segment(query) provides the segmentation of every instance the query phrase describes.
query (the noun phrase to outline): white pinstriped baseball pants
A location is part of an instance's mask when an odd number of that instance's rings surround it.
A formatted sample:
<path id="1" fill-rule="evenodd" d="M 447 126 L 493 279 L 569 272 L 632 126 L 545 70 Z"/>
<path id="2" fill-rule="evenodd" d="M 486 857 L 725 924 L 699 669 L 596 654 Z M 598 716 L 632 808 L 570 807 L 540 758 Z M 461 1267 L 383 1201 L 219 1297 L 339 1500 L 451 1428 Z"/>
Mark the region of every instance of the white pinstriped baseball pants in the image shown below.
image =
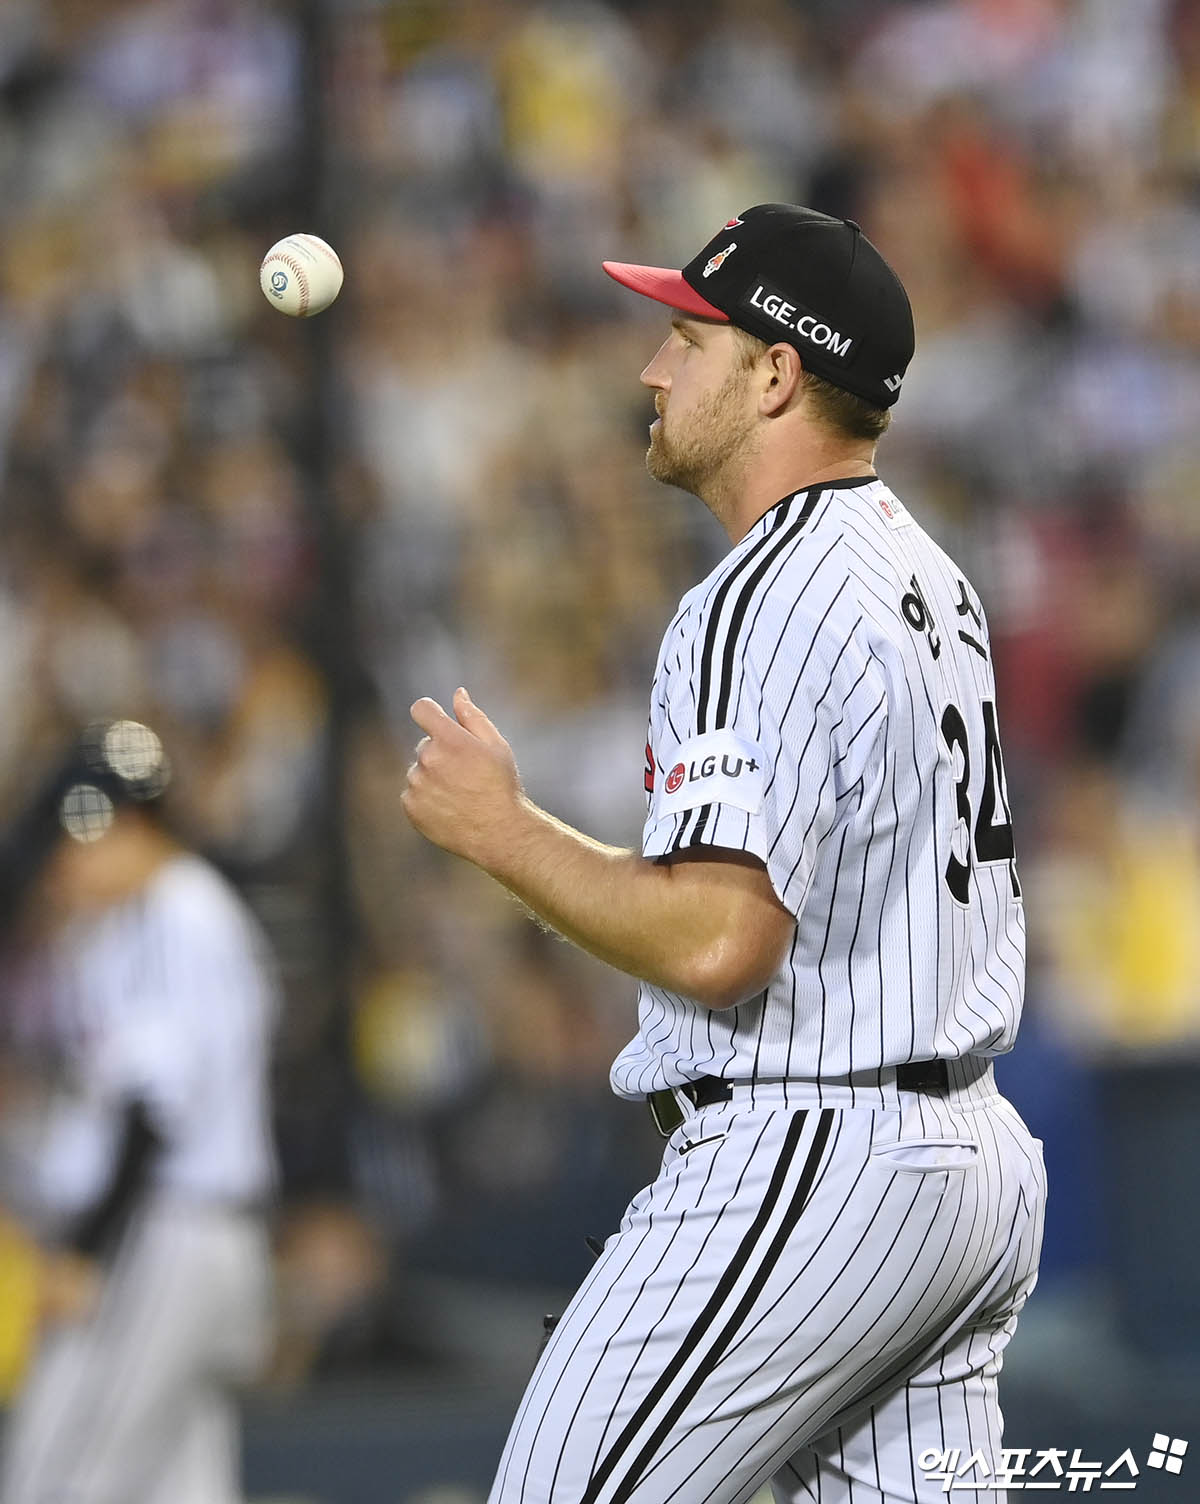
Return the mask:
<path id="1" fill-rule="evenodd" d="M 58 1327 L 47 1335 L 8 1422 L 0 1481 L 0 1504 L 236 1504 L 241 1498 L 238 1424 L 233 1389 L 259 1365 L 269 1333 L 271 1277 L 267 1231 L 258 1217 L 220 1208 L 179 1203 L 165 1196 L 152 1199 L 130 1222 L 94 1319 Z"/>
<path id="2" fill-rule="evenodd" d="M 989 1088 L 960 1099 L 901 1093 L 899 1110 L 770 1105 L 771 1088 L 756 1087 L 754 1107 L 733 1101 L 695 1111 L 670 1138 L 659 1179 L 639 1194 L 559 1323 L 528 1384 L 488 1504 L 743 1504 L 769 1479 L 779 1504 L 908 1504 L 942 1499 L 941 1484 L 923 1479 L 915 1459 L 926 1449 L 956 1447 L 1000 1458 L 1001 1423 L 996 1384 L 1004 1349 L 1036 1277 L 1046 1193 L 1041 1150 L 1011 1105 Z"/>

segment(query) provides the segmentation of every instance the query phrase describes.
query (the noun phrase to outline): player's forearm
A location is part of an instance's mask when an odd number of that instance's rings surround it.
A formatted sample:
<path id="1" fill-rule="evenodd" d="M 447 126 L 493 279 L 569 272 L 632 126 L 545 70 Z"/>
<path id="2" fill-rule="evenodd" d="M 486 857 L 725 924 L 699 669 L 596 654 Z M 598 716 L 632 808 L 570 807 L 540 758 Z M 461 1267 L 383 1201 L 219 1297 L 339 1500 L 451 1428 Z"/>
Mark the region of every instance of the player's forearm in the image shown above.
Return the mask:
<path id="1" fill-rule="evenodd" d="M 469 860 L 500 881 L 546 923 L 590 953 L 632 975 L 714 1008 L 730 1007 L 762 990 L 776 971 L 794 932 L 794 919 L 778 901 L 760 864 L 745 866 L 741 853 L 706 852 L 707 861 L 657 863 L 582 835 L 532 804 L 524 795 L 512 751 L 496 727 L 461 688 L 455 692 L 453 717 L 427 697 L 413 704 L 413 718 L 427 734 L 419 746 L 400 802 L 414 826 L 443 849 Z"/>
<path id="2" fill-rule="evenodd" d="M 767 978 L 746 974 L 745 962 L 725 940 L 728 918 L 711 904 L 699 903 L 682 870 L 650 861 L 631 850 L 612 847 L 588 837 L 523 798 L 503 845 L 485 853 L 477 863 L 558 933 L 615 968 L 714 1008 L 730 1007 L 764 986 Z"/>
<path id="3" fill-rule="evenodd" d="M 156 1155 L 162 1150 L 162 1140 L 152 1121 L 146 1104 L 135 1097 L 125 1107 L 117 1158 L 109 1184 L 93 1206 L 80 1216 L 69 1240 L 70 1247 L 78 1255 L 96 1259 L 115 1246 L 146 1187 Z"/>

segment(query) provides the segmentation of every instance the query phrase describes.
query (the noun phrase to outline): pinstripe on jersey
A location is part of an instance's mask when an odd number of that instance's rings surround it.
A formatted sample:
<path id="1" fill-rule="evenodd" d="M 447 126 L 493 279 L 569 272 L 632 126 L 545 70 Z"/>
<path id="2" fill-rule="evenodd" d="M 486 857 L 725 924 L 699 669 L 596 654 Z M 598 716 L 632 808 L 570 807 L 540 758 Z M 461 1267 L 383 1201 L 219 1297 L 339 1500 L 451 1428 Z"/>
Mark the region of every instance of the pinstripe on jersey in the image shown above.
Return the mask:
<path id="1" fill-rule="evenodd" d="M 707 1074 L 734 1080 L 853 1078 L 861 1105 L 895 1106 L 895 1091 L 879 1084 L 879 1069 L 914 1059 L 1000 1053 L 1013 1045 L 1023 996 L 1024 926 L 996 723 L 994 680 L 983 610 L 969 581 L 879 480 L 842 481 L 796 494 L 773 507 L 682 604 L 664 639 L 655 678 L 648 740 L 655 772 L 642 844 L 648 857 L 703 846 L 735 848 L 758 855 L 798 925 L 788 959 L 762 995 L 736 1008 L 717 1012 L 645 983 L 639 990 L 639 1033 L 613 1065 L 613 1086 L 630 1098 Z"/>
<path id="2" fill-rule="evenodd" d="M 50 981 L 62 1047 L 79 1098 L 46 1117 L 32 1188 L 57 1216 L 70 1215 L 97 1195 L 111 1173 L 112 1118 L 128 1096 L 142 1099 L 164 1141 L 151 1177 L 155 1186 L 192 1199 L 231 1203 L 264 1199 L 273 1189 L 276 1173 L 268 1091 L 269 1055 L 279 1002 L 274 966 L 257 922 L 217 871 L 195 855 L 180 853 L 162 865 L 142 892 L 93 916 L 80 917 L 64 930 L 50 957 Z"/>

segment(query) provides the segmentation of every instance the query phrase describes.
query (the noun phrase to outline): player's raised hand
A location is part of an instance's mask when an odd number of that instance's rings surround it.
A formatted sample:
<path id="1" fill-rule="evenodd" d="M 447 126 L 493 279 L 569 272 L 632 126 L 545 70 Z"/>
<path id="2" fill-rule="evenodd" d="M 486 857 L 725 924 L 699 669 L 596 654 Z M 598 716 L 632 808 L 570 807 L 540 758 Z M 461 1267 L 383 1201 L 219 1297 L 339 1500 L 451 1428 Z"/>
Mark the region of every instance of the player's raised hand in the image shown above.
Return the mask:
<path id="1" fill-rule="evenodd" d="M 93 1315 L 99 1303 L 103 1280 L 101 1266 L 92 1259 L 68 1250 L 57 1250 L 45 1256 L 40 1267 L 38 1282 L 38 1310 L 41 1321 L 47 1325 L 79 1323 Z"/>
<path id="2" fill-rule="evenodd" d="M 517 818 L 524 796 L 512 749 L 487 715 L 475 705 L 464 688 L 455 691 L 452 716 L 430 697 L 420 698 L 411 707 L 412 718 L 425 733 L 410 769 L 401 803 L 414 827 L 436 844 L 487 869 L 505 848 L 512 822 Z"/>

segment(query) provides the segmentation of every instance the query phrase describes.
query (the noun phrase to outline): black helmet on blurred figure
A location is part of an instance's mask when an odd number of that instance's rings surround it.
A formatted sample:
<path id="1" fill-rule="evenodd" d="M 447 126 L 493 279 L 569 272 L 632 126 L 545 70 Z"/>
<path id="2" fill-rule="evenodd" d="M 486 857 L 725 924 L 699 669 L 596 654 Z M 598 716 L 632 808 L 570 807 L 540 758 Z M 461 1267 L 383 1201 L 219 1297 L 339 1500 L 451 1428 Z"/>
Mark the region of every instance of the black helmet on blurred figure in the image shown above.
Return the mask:
<path id="1" fill-rule="evenodd" d="M 0 837 L 0 932 L 9 925 L 30 885 L 35 881 L 58 840 L 64 836 L 84 844 L 101 838 L 112 825 L 120 807 L 152 807 L 170 783 L 170 764 L 158 735 L 148 726 L 132 719 L 93 721 L 69 742 L 48 773 Z"/>

